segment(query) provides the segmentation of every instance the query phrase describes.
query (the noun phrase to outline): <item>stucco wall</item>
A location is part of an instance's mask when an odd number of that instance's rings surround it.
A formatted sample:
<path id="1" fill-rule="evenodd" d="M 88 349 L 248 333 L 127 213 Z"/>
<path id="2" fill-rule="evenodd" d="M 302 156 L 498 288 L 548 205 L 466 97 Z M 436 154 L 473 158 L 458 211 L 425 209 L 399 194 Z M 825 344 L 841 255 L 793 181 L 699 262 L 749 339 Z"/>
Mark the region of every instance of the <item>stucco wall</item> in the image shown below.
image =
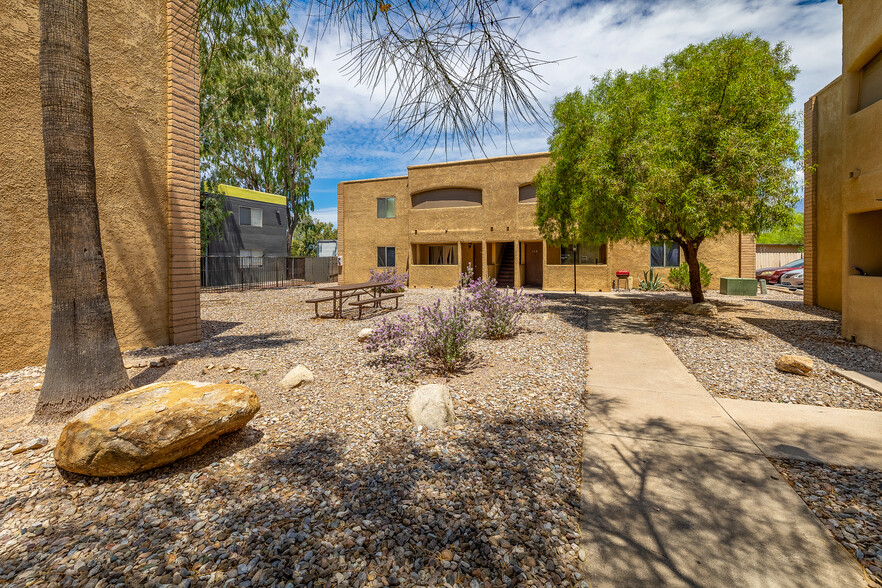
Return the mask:
<path id="1" fill-rule="evenodd" d="M 806 303 L 843 311 L 842 335 L 882 350 L 882 320 L 879 313 L 872 311 L 882 306 L 882 278 L 878 269 L 882 264 L 878 248 L 879 223 L 876 211 L 882 210 L 882 100 L 860 109 L 861 69 L 882 50 L 882 4 L 868 1 L 846 0 L 843 4 L 843 54 L 842 75 L 809 100 L 806 105 L 807 114 L 805 144 L 814 146 L 816 154 L 807 156 L 808 164 L 817 166 L 814 174 L 807 174 L 806 191 Z M 856 276 L 852 265 L 858 265 L 874 276 Z"/>
<path id="2" fill-rule="evenodd" d="M 166 165 L 166 0 L 128 0 L 113 3 L 91 2 L 89 12 L 98 201 L 110 299 L 118 338 L 123 349 L 168 343 L 168 247 Z M 48 345 L 51 298 L 48 271 L 48 225 L 41 128 L 38 55 L 39 47 L 39 23 L 36 2 L 9 0 L 0 13 L 0 155 L 0 215 L 3 219 L 2 248 L 6 257 L 0 271 L 0 371 L 44 363 Z"/>
<path id="3" fill-rule="evenodd" d="M 396 247 L 396 271 L 407 272 L 410 262 L 410 250 L 407 230 L 409 203 L 406 177 L 373 180 L 342 183 L 338 188 L 338 251 L 344 262 L 337 280 L 341 283 L 359 283 L 369 280 L 371 269 L 377 268 L 377 247 Z M 396 218 L 377 218 L 376 198 L 396 197 Z"/>

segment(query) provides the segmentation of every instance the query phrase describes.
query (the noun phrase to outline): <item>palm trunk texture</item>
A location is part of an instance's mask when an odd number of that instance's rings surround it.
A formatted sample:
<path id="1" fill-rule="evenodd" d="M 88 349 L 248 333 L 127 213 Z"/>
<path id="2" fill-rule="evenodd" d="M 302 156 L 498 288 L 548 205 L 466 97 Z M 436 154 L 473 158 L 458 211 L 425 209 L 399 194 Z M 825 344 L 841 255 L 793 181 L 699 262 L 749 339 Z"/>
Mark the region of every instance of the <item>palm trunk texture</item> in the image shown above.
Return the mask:
<path id="1" fill-rule="evenodd" d="M 115 333 L 107 288 L 105 263 L 101 246 L 95 176 L 93 122 L 86 0 L 39 0 L 41 32 L 40 53 L 40 82 L 50 238 L 51 330 L 45 377 L 34 416 L 34 422 L 61 420 L 102 399 L 131 388 Z"/>

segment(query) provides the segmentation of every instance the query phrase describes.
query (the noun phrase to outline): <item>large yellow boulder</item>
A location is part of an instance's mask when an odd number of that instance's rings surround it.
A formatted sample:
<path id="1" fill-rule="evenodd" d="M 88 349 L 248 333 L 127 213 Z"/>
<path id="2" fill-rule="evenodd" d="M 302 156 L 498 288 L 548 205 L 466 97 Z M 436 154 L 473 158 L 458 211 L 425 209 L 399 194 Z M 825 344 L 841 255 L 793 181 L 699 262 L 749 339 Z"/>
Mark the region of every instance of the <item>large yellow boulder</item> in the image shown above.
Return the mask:
<path id="1" fill-rule="evenodd" d="M 164 465 L 197 452 L 209 442 L 224 434 L 240 429 L 259 411 L 260 403 L 255 392 L 245 386 L 181 381 L 170 381 L 151 384 L 101 401 L 80 413 L 64 426 L 54 452 L 55 463 L 64 470 L 91 476 L 120 476 L 140 472 Z"/>

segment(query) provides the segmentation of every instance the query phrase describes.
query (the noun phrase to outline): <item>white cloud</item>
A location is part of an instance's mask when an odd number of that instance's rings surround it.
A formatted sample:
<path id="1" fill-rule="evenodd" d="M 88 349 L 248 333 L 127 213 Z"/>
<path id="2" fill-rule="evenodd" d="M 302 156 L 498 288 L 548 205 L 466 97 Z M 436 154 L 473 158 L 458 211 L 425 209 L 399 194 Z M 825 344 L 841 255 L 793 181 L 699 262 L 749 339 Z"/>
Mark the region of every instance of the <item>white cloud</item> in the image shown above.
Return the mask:
<path id="1" fill-rule="evenodd" d="M 802 70 L 795 83 L 795 109 L 800 111 L 805 100 L 836 77 L 841 69 L 841 7 L 833 0 L 807 4 L 797 0 L 592 0 L 576 3 L 557 2 L 540 3 L 522 24 L 520 39 L 524 47 L 536 50 L 540 59 L 560 61 L 540 69 L 547 84 L 536 95 L 549 112 L 554 99 L 578 87 L 589 87 L 592 75 L 619 68 L 630 70 L 658 64 L 665 56 L 691 43 L 704 42 L 725 33 L 753 32 L 772 42 L 782 41 L 792 48 L 792 61 Z M 339 53 L 345 45 L 333 31 L 317 41 L 311 37 L 310 60 L 320 73 L 320 102 L 334 121 L 326 137 L 326 145 L 315 176 L 332 181 L 406 174 L 406 165 L 472 157 L 470 153 L 409 150 L 410 144 L 398 142 L 386 136 L 384 119 L 375 117 L 385 99 L 383 90 L 357 86 L 340 72 Z M 537 124 L 513 130 L 510 143 L 496 136 L 496 143 L 483 145 L 487 156 L 547 150 L 547 131 Z M 513 1 L 509 7 L 510 14 L 525 15 L 523 7 Z"/>
<path id="2" fill-rule="evenodd" d="M 313 218 L 322 222 L 329 222 L 336 226 L 337 224 L 337 207 L 326 207 L 324 208 L 317 208 L 310 214 Z"/>

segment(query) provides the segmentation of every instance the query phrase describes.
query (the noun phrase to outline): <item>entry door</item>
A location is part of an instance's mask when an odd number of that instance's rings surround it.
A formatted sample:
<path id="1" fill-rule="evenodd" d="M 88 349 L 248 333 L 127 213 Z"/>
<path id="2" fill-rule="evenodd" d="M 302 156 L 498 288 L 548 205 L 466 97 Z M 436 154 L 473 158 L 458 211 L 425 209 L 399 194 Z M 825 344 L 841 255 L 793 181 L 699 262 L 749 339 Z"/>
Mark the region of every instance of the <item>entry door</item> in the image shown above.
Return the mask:
<path id="1" fill-rule="evenodd" d="M 542 287 L 542 281 L 543 277 L 542 272 L 543 268 L 542 257 L 542 242 L 527 242 L 525 245 L 525 285 L 538 287 Z"/>

